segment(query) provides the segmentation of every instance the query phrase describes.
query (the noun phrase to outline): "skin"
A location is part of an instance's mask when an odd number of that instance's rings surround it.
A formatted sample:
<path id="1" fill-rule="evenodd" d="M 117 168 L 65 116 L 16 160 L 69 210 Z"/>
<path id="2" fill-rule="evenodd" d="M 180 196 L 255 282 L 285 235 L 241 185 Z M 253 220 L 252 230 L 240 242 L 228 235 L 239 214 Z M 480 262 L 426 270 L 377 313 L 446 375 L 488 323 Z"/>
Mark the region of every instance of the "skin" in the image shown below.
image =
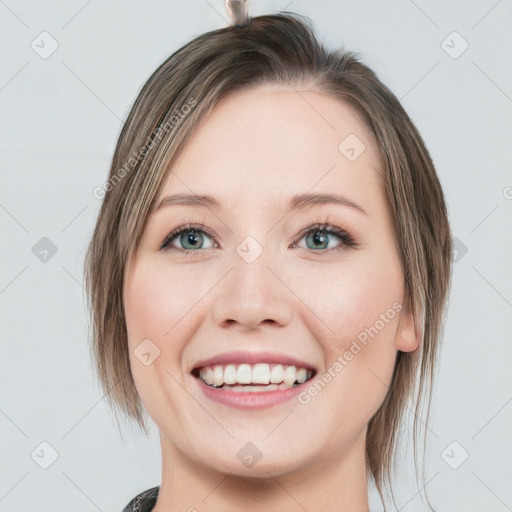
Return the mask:
<path id="1" fill-rule="evenodd" d="M 159 429 L 162 453 L 162 483 L 154 512 L 223 512 L 368 511 L 365 447 L 367 424 L 383 401 L 392 376 L 397 351 L 412 351 L 419 348 L 411 311 L 404 307 L 364 347 L 307 405 L 293 400 L 259 411 L 238 410 L 207 399 L 190 373 L 197 361 L 230 350 L 274 350 L 310 362 L 321 377 L 347 351 L 356 337 L 396 303 L 404 304 L 404 280 L 394 232 L 379 177 L 379 164 L 372 134 L 349 106 L 330 96 L 305 87 L 298 90 L 260 85 L 231 95 L 221 101 L 194 134 L 173 167 L 157 200 L 175 193 L 213 195 L 223 206 L 218 210 L 202 206 L 174 205 L 159 209 L 151 216 L 137 251 L 125 274 L 124 300 L 133 378 L 142 402 Z M 366 210 L 366 215 L 351 207 L 329 204 L 291 211 L 286 206 L 292 194 L 307 193 L 340 193 Z M 169 232 L 189 222 L 200 223 L 214 231 L 216 240 L 208 234 L 199 234 L 195 254 L 178 251 L 189 247 L 186 236 L 177 236 L 168 250 L 159 249 Z M 345 246 L 335 234 L 328 235 L 328 242 L 315 242 L 306 229 L 318 222 L 340 227 L 351 235 L 358 247 Z M 349 161 L 337 147 L 348 134 L 355 134 L 367 147 L 355 161 Z M 264 248 L 260 256 L 248 264 L 235 250 L 249 234 Z M 133 353 L 143 339 L 150 339 L 161 352 L 147 367 Z M 241 463 L 236 454 L 249 441 L 261 451 L 262 458 L 250 468 Z"/>

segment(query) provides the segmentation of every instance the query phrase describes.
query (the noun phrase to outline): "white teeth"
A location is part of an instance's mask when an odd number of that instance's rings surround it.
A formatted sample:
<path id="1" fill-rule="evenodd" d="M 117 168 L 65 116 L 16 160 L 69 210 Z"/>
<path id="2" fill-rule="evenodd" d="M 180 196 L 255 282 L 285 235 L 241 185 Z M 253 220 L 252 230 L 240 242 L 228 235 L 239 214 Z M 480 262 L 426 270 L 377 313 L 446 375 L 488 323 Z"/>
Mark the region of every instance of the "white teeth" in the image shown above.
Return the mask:
<path id="1" fill-rule="evenodd" d="M 295 366 L 289 366 L 285 368 L 284 375 L 284 383 L 289 386 L 292 386 L 296 379 L 296 370 Z"/>
<path id="2" fill-rule="evenodd" d="M 255 364 L 252 369 L 252 383 L 257 384 L 270 384 L 270 369 L 268 364 L 263 364 Z"/>
<path id="3" fill-rule="evenodd" d="M 304 368 L 298 368 L 292 365 L 288 365 L 260 363 L 252 365 L 246 363 L 237 365 L 233 364 L 204 367 L 200 369 L 199 376 L 206 384 L 217 387 L 221 387 L 235 391 L 262 391 L 278 389 L 282 387 L 292 387 L 296 381 L 301 384 L 310 378 L 313 372 Z M 249 384 L 260 384 L 260 386 L 246 386 Z M 244 383 L 244 387 L 239 385 Z"/>
<path id="4" fill-rule="evenodd" d="M 283 380 L 284 373 L 283 366 L 281 365 L 275 365 L 272 369 L 271 371 L 270 380 L 271 383 L 281 383 Z"/>
<path id="5" fill-rule="evenodd" d="M 219 386 L 223 384 L 224 382 L 224 369 L 223 367 L 219 365 L 215 365 L 213 371 L 213 382 L 212 382 L 215 386 Z"/>
<path id="6" fill-rule="evenodd" d="M 201 377 L 206 383 L 211 384 L 213 383 L 213 368 L 211 367 L 206 367 L 201 369 L 200 375 Z"/>
<path id="7" fill-rule="evenodd" d="M 296 380 L 297 380 L 299 384 L 304 383 L 307 379 L 307 370 L 304 368 L 300 368 L 297 372 L 296 376 Z"/>
<path id="8" fill-rule="evenodd" d="M 273 391 L 279 389 L 280 387 L 284 387 L 284 384 L 279 385 L 275 384 L 271 384 L 266 386 L 250 386 L 246 385 L 232 386 L 224 385 L 221 389 L 228 389 L 232 391 L 239 392 L 252 392 Z"/>
<path id="9" fill-rule="evenodd" d="M 224 380 L 225 384 L 230 384 L 228 385 L 235 384 L 237 381 L 237 372 L 236 367 L 234 364 L 230 364 L 225 367 L 224 372 Z"/>
<path id="10" fill-rule="evenodd" d="M 251 382 L 251 368 L 249 364 L 240 364 L 238 367 L 237 372 L 237 376 L 236 381 L 240 384 L 250 384 Z"/>

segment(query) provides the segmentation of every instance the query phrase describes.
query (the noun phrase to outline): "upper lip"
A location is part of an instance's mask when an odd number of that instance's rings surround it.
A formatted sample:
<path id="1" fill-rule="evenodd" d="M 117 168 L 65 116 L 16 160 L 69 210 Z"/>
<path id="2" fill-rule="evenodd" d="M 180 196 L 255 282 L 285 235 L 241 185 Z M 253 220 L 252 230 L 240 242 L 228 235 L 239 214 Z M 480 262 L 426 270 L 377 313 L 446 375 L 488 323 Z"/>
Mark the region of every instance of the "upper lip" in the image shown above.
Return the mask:
<path id="1" fill-rule="evenodd" d="M 195 364 L 193 369 L 196 370 L 200 368 L 214 365 L 241 364 L 245 363 L 250 364 L 264 363 L 275 364 L 292 365 L 301 368 L 305 368 L 316 372 L 315 367 L 308 363 L 300 360 L 290 355 L 273 352 L 263 351 L 253 352 L 241 351 L 233 351 L 222 353 L 212 357 L 200 361 Z"/>

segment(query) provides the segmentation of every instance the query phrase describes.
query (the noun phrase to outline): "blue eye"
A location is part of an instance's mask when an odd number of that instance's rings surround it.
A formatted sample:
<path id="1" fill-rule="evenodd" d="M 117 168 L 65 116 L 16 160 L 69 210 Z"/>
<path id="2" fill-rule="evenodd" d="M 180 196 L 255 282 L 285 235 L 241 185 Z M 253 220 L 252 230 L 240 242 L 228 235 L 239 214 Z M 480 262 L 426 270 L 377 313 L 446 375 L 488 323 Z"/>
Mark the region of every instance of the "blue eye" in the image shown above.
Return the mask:
<path id="1" fill-rule="evenodd" d="M 207 249 L 213 247 L 203 247 L 204 243 L 202 240 L 206 234 L 206 238 L 214 237 L 212 233 L 210 236 L 204 227 L 191 224 L 180 227 L 170 233 L 166 238 L 160 248 L 162 250 L 170 250 L 171 243 L 176 239 L 181 243 L 183 248 L 176 248 L 179 250 L 186 252 L 194 251 L 200 249 Z M 214 242 L 213 246 L 217 246 L 217 242 Z"/>
<path id="2" fill-rule="evenodd" d="M 174 249 L 185 253 L 189 253 L 200 250 L 219 247 L 214 235 L 210 230 L 201 225 L 189 223 L 174 230 L 166 237 L 159 249 L 168 251 Z M 305 239 L 307 244 L 305 248 L 321 253 L 328 253 L 341 250 L 348 247 L 356 247 L 357 245 L 351 236 L 344 230 L 328 224 L 316 224 L 303 231 L 299 240 Z M 333 247 L 331 241 L 336 238 L 342 242 Z M 302 248 L 295 242 L 292 247 Z M 206 239 L 212 240 L 210 243 L 203 241 Z M 179 243 L 181 247 L 176 247 L 175 242 Z"/>
<path id="3" fill-rule="evenodd" d="M 356 244 L 350 235 L 345 231 L 334 226 L 323 224 L 316 224 L 316 225 L 309 227 L 305 234 L 306 244 L 309 240 L 313 246 L 313 247 L 307 245 L 307 248 L 317 251 L 318 250 L 324 252 L 332 252 L 331 250 L 327 251 L 325 249 L 339 250 L 339 247 L 332 247 L 331 241 L 333 237 L 336 238 L 342 242 L 341 246 L 350 247 L 354 247 Z M 314 247 L 314 244 L 321 246 L 319 247 Z M 297 244 L 293 245 L 297 247 Z"/>

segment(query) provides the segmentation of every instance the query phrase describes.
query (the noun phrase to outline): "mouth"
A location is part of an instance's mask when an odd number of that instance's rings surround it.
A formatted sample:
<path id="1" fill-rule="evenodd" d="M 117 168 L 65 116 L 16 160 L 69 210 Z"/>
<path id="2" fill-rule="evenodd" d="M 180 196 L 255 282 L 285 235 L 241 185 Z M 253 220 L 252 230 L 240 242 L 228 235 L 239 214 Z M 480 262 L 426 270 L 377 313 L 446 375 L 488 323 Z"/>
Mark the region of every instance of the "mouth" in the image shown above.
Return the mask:
<path id="1" fill-rule="evenodd" d="M 257 393 L 284 390 L 298 387 L 312 379 L 316 375 L 316 370 L 309 367 L 277 363 L 260 362 L 252 364 L 246 363 L 213 364 L 196 367 L 191 371 L 191 375 L 198 379 L 211 388 L 221 389 L 227 391 L 246 393 Z"/>
<path id="2" fill-rule="evenodd" d="M 199 389 L 206 399 L 231 408 L 247 411 L 270 409 L 290 401 L 297 397 L 301 392 L 316 375 L 317 371 L 315 367 L 306 362 L 285 354 L 267 351 L 250 352 L 245 349 L 217 355 L 208 359 L 197 362 L 189 373 L 194 377 Z"/>

